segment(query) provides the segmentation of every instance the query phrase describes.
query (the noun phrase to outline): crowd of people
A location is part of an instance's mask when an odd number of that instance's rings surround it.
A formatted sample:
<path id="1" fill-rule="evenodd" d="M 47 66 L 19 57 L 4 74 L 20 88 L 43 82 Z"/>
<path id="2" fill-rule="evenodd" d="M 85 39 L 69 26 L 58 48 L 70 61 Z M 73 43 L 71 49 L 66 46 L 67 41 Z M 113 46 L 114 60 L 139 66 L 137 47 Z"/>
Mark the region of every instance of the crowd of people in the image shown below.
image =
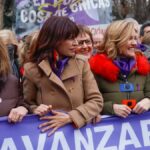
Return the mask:
<path id="1" fill-rule="evenodd" d="M 18 41 L 15 34 L 11 31 L 6 29 L 0 31 L 0 81 L 0 116 L 8 116 L 8 122 L 16 123 L 22 121 L 23 117 L 30 113 L 38 115 L 45 122 L 39 125 L 42 132 L 50 130 L 49 136 L 55 132 L 59 128 L 70 123 L 76 128 L 80 128 L 90 122 L 95 123 L 101 121 L 101 115 L 115 115 L 124 118 L 128 117 L 131 113 L 140 114 L 150 109 L 150 28 L 149 20 L 140 27 L 137 21 L 130 19 L 115 21 L 108 25 L 104 34 L 93 35 L 88 27 L 84 25 L 79 25 L 72 21 L 67 17 L 62 17 L 52 16 L 46 20 L 41 29 L 26 36 L 22 41 Z M 46 114 L 51 113 L 51 115 Z"/>

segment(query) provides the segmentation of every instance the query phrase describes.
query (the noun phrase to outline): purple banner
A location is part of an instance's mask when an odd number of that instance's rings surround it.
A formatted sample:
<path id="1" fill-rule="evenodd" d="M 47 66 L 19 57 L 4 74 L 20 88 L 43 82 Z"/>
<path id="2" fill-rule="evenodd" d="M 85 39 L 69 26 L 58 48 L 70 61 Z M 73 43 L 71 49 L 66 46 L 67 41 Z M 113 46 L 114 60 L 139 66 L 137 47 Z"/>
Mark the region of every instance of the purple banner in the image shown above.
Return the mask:
<path id="1" fill-rule="evenodd" d="M 61 16 L 69 16 L 70 18 L 71 19 L 77 23 L 82 24 L 84 24 L 88 26 L 98 26 L 102 24 L 107 24 L 111 22 L 112 20 L 112 15 L 111 17 L 112 9 L 112 4 L 111 0 L 16 0 L 16 20 L 15 29 L 18 36 L 24 36 L 34 31 L 35 30 L 39 29 L 47 18 L 52 15 Z"/>
<path id="2" fill-rule="evenodd" d="M 33 115 L 25 117 L 21 123 L 11 124 L 7 122 L 7 118 L 0 118 L 0 150 L 138 150 L 150 150 L 150 112 L 145 113 L 140 115 L 131 115 L 126 119 L 115 117 L 104 118 L 98 123 L 94 125 L 93 124 L 89 124 L 85 126 L 80 129 L 76 129 L 70 124 L 61 128 L 55 132 L 52 136 L 48 137 L 46 133 L 41 133 L 38 126 L 41 122 L 38 117 Z"/>

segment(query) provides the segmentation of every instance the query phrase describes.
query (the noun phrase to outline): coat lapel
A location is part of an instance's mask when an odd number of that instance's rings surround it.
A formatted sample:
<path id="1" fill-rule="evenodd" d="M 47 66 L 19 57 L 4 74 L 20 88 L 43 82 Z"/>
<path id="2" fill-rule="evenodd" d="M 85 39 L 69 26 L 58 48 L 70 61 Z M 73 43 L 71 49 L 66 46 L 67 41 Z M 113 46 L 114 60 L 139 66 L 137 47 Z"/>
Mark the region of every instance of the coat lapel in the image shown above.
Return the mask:
<path id="1" fill-rule="evenodd" d="M 68 96 L 68 93 L 64 85 L 61 80 L 56 76 L 58 75 L 55 75 L 55 72 L 54 74 L 51 68 L 47 59 L 42 61 L 38 64 L 39 66 L 43 71 L 49 78 L 49 80 L 50 80 L 54 83 L 56 84 L 65 91 L 65 94 L 66 92 Z"/>
<path id="2" fill-rule="evenodd" d="M 76 76 L 82 73 L 79 72 L 81 72 L 77 64 L 76 59 L 70 59 L 68 62 L 68 63 L 65 67 L 61 75 L 61 79 L 64 80 L 75 77 Z"/>

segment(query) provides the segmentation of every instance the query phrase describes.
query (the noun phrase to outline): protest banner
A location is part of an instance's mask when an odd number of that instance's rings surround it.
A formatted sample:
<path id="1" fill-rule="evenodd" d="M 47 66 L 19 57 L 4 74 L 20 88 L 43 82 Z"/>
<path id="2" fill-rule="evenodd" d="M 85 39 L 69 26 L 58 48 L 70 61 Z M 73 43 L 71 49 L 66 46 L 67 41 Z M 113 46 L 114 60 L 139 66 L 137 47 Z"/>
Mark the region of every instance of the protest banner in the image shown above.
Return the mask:
<path id="1" fill-rule="evenodd" d="M 143 150 L 150 150 L 150 112 L 145 113 L 140 115 L 131 115 L 126 119 L 115 117 L 104 118 L 98 123 L 94 125 L 93 124 L 89 124 L 85 126 L 80 129 L 76 129 L 70 124 L 63 127 L 56 131 L 52 136 L 48 137 L 46 133 L 41 133 L 38 126 L 42 121 L 39 120 L 38 116 L 33 115 L 25 117 L 21 123 L 11 124 L 7 122 L 7 118 L 1 118 L 0 123 L 0 150 L 136 150 L 134 149 Z"/>
<path id="2" fill-rule="evenodd" d="M 53 15 L 58 16 L 67 16 L 74 21 L 79 24 L 83 24 L 88 26 L 92 29 L 91 30 L 93 33 L 102 32 L 105 27 L 105 24 L 111 23 L 112 19 L 112 15 L 111 17 L 112 9 L 112 1 L 110 0 L 16 0 L 16 18 L 15 31 L 18 36 L 22 37 L 40 28 L 44 22 L 48 17 Z"/>

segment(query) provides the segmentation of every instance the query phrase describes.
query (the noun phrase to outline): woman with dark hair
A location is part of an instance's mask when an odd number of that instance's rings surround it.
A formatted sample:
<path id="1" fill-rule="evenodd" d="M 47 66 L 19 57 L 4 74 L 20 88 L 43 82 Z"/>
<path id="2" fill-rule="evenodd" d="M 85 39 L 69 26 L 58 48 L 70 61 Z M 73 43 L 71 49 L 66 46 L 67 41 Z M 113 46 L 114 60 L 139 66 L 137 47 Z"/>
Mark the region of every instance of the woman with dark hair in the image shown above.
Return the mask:
<path id="1" fill-rule="evenodd" d="M 103 100 L 96 83 L 92 73 L 91 73 L 89 65 L 84 59 L 76 58 L 75 53 L 77 43 L 75 39 L 79 33 L 78 26 L 67 17 L 60 17 L 52 16 L 45 22 L 39 34 L 35 45 L 29 51 L 29 55 L 28 62 L 24 66 L 25 71 L 24 90 L 24 95 L 25 101 L 30 107 L 31 112 L 35 114 L 40 115 L 42 120 L 47 120 L 47 122 L 40 125 L 43 132 L 52 129 L 52 131 L 48 134 L 50 135 L 56 130 L 64 125 L 69 123 L 73 123 L 77 128 L 81 127 L 92 120 L 101 112 L 103 104 Z M 51 111 L 54 116 L 43 116 Z"/>
<path id="2" fill-rule="evenodd" d="M 0 39 L 0 116 L 8 116 L 8 121 L 11 122 L 16 122 L 21 121 L 23 117 L 27 114 L 28 110 L 23 106 L 23 103 L 20 89 L 19 80 L 15 75 L 11 74 L 11 65 L 10 67 L 8 52 L 1 38 Z"/>

